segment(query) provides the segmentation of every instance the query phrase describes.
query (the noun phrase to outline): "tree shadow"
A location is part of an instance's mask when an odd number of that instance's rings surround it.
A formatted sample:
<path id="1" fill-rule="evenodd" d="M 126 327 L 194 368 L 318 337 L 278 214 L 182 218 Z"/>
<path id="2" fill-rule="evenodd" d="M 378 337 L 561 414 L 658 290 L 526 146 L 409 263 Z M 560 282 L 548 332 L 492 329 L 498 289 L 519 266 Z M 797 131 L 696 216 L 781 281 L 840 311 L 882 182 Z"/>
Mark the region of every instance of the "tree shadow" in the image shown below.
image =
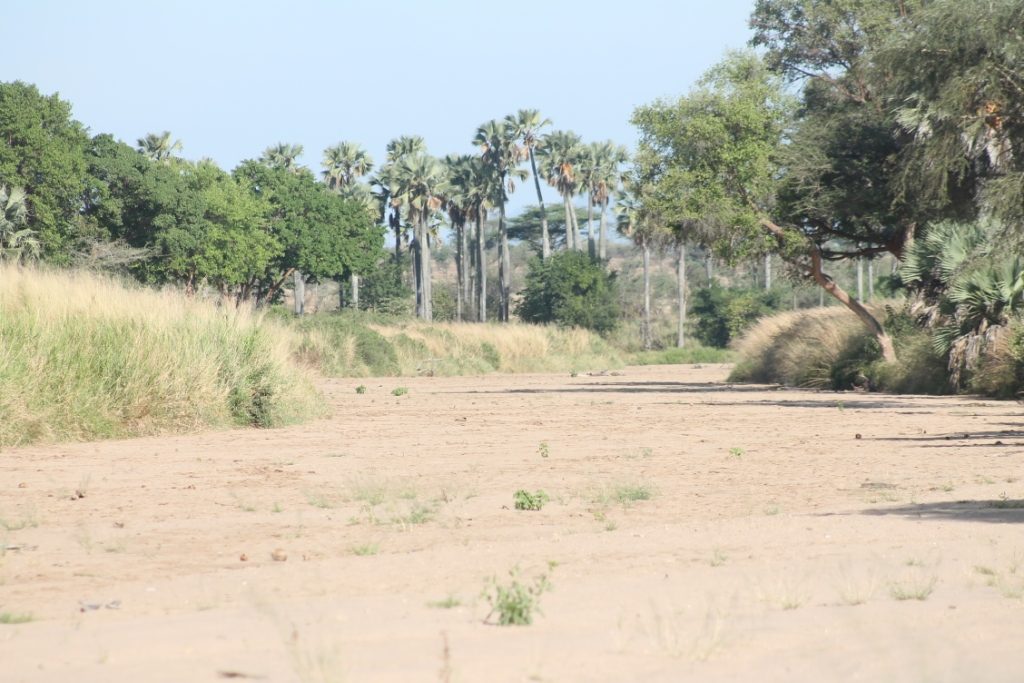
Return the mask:
<path id="1" fill-rule="evenodd" d="M 923 519 L 966 521 L 996 523 L 1024 523 L 1024 500 L 1010 499 L 997 499 L 993 500 L 969 500 L 914 504 L 887 508 L 875 508 L 862 511 L 861 514 L 872 516 L 884 516 L 895 515 Z"/>
<path id="2" fill-rule="evenodd" d="M 984 430 L 978 431 L 958 432 L 912 436 L 871 437 L 864 440 L 869 441 L 908 442 L 918 442 L 920 447 L 939 448 L 995 447 L 1019 446 L 1024 438 L 1024 430 Z"/>

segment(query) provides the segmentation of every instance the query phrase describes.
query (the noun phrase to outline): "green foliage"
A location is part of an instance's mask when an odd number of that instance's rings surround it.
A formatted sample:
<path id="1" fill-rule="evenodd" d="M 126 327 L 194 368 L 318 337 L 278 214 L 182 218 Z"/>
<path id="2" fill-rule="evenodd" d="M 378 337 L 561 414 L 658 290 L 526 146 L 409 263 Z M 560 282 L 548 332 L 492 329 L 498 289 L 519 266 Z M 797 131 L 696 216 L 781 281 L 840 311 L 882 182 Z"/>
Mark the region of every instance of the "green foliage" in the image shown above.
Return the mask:
<path id="1" fill-rule="evenodd" d="M 564 251 L 553 255 L 546 261 L 535 259 L 531 262 L 521 300 L 516 308 L 516 312 L 524 321 L 581 327 L 604 333 L 614 328 L 621 313 L 616 293 L 616 275 L 607 272 L 603 264 L 583 253 L 575 251 Z"/>
<path id="2" fill-rule="evenodd" d="M 546 492 L 541 490 L 532 493 L 526 490 L 520 489 L 515 492 L 513 497 L 514 501 L 514 506 L 516 510 L 524 510 L 537 511 L 541 510 L 546 503 L 551 499 Z"/>
<path id="3" fill-rule="evenodd" d="M 388 315 L 410 315 L 413 291 L 404 284 L 403 276 L 407 268 L 407 259 L 400 262 L 388 258 L 376 264 L 372 269 L 363 272 L 360 287 L 360 308 Z"/>
<path id="4" fill-rule="evenodd" d="M 71 118 L 71 105 L 56 95 L 43 96 L 34 85 L 16 81 L 9 83 L 0 83 L 0 185 L 22 187 L 27 193 L 28 217 L 26 227 L 36 232 L 46 259 L 59 263 L 67 263 L 79 236 L 81 199 L 86 186 L 86 164 L 84 154 L 88 139 L 84 126 Z"/>
<path id="5" fill-rule="evenodd" d="M 308 315 L 297 319 L 289 314 L 285 319 L 296 327 L 302 335 L 302 340 L 296 352 L 301 360 L 328 376 L 391 376 L 401 374 L 397 354 L 392 343 L 367 325 L 367 318 L 347 312 L 342 314 Z"/>
<path id="6" fill-rule="evenodd" d="M 356 387 L 355 392 L 358 394 L 365 394 L 367 391 L 367 387 L 364 385 L 360 385 Z"/>
<path id="7" fill-rule="evenodd" d="M 396 387 L 391 391 L 391 395 L 398 397 L 408 394 L 409 390 L 405 387 Z"/>
<path id="8" fill-rule="evenodd" d="M 548 573 L 540 573 L 529 583 L 522 583 L 519 579 L 519 568 L 515 567 L 509 571 L 510 582 L 504 585 L 497 582 L 497 577 L 491 578 L 482 596 L 492 608 L 484 621 L 490 620 L 492 616 L 497 615 L 497 624 L 502 626 L 515 625 L 530 625 L 533 621 L 534 613 L 539 611 L 540 596 L 552 589 Z"/>
<path id="9" fill-rule="evenodd" d="M 693 335 L 704 345 L 716 348 L 725 348 L 729 346 L 730 341 L 738 337 L 761 317 L 777 310 L 779 303 L 777 290 L 745 289 L 724 288 L 716 283 L 709 287 L 699 289 L 694 296 L 691 311 L 697 319 Z"/>
<path id="10" fill-rule="evenodd" d="M 684 348 L 671 348 L 654 351 L 643 351 L 632 354 L 629 359 L 629 364 L 634 365 L 694 364 L 707 364 L 728 363 L 734 361 L 734 355 L 731 351 L 721 348 L 708 347 L 691 342 Z"/>

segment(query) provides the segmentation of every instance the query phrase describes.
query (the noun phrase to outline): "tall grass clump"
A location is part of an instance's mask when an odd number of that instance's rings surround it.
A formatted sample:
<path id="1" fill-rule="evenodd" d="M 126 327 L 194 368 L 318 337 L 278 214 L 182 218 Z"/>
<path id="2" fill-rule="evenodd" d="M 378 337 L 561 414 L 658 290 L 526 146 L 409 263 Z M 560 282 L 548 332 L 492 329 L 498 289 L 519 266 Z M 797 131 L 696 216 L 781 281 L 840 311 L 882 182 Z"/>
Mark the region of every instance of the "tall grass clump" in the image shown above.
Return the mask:
<path id="1" fill-rule="evenodd" d="M 95 274 L 0 267 L 0 446 L 42 442 L 118 437 L 231 425 L 276 426 L 319 414 L 319 398 L 307 375 L 292 361 L 293 332 L 246 312 L 192 300 L 173 292 L 158 292 L 125 285 Z"/>
<path id="2" fill-rule="evenodd" d="M 494 372 L 549 372 L 615 368 L 623 365 L 623 357 L 597 334 L 585 330 L 526 324 L 487 324 L 444 322 L 427 323 L 405 319 L 389 318 L 356 312 L 307 316 L 292 323 L 301 336 L 295 351 L 299 359 L 329 376 L 388 376 L 484 374 Z"/>

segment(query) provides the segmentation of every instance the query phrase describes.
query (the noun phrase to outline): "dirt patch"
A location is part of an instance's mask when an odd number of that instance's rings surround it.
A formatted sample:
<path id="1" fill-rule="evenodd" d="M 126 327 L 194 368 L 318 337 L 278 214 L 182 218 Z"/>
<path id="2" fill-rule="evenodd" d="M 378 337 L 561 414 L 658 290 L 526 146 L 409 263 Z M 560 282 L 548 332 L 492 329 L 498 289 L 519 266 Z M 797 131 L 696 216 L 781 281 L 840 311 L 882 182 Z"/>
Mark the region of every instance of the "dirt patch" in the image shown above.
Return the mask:
<path id="1" fill-rule="evenodd" d="M 329 381 L 323 385 L 333 417 L 302 427 L 6 450 L 0 457 L 0 622 L 0 642 L 5 681 L 604 681 L 755 680 L 1017 681 L 1024 661 L 1024 470 L 1024 424 L 1018 404 L 972 399 L 820 393 L 724 384 L 724 367 L 628 367 L 621 376 L 540 375 Z M 515 566 L 524 584 L 545 573 L 551 581 L 530 627 L 487 626 L 489 579 L 506 582 Z M 542 502 L 517 510 L 516 491 Z"/>

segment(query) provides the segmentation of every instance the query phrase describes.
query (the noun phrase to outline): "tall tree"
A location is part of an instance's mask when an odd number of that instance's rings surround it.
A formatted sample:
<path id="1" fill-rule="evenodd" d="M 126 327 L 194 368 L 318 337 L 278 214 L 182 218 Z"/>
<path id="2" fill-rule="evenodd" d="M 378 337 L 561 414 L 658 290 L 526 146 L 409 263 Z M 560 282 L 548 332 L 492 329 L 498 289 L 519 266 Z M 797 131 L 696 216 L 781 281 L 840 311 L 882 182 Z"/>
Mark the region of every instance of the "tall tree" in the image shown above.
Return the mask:
<path id="1" fill-rule="evenodd" d="M 643 308 L 641 331 L 641 338 L 644 349 L 650 349 L 653 345 L 651 321 L 651 300 L 650 253 L 665 237 L 665 227 L 658 224 L 649 206 L 644 204 L 640 195 L 642 188 L 635 187 L 621 194 L 615 208 L 618 232 L 627 237 L 640 249 L 642 258 Z"/>
<path id="2" fill-rule="evenodd" d="M 517 167 L 526 158 L 527 153 L 518 143 L 516 129 L 506 121 L 502 122 L 492 120 L 479 126 L 473 142 L 481 151 L 481 157 L 492 169 L 499 183 L 494 200 L 498 208 L 499 228 L 499 320 L 507 323 L 510 318 L 511 278 L 511 261 L 507 231 L 505 207 L 509 192 L 514 191 L 516 179 L 525 179 L 527 173 Z"/>
<path id="3" fill-rule="evenodd" d="M 407 226 L 402 219 L 402 208 L 405 200 L 397 193 L 398 183 L 398 165 L 403 158 L 426 152 L 426 142 L 421 136 L 405 135 L 393 139 L 386 145 L 386 161 L 370 180 L 370 185 L 376 188 L 374 195 L 379 201 L 381 222 L 385 222 L 389 229 L 393 231 L 395 242 L 395 263 L 401 262 L 402 243 L 407 232 Z"/>
<path id="4" fill-rule="evenodd" d="M 600 209 L 600 222 L 596 254 L 603 262 L 607 257 L 607 237 L 606 216 L 611 197 L 618 189 L 623 179 L 622 165 L 629 160 L 629 154 L 625 148 L 610 141 L 599 143 L 592 143 L 591 148 L 591 155 L 595 162 L 593 172 L 588 175 L 588 191 L 592 203 Z"/>
<path id="5" fill-rule="evenodd" d="M 321 175 L 328 188 L 365 207 L 371 212 L 371 216 L 375 215 L 376 211 L 369 188 L 360 184 L 358 180 L 370 173 L 373 164 L 372 157 L 357 143 L 343 141 L 324 150 Z M 352 295 L 352 307 L 359 309 L 359 274 L 352 272 L 350 276 Z M 339 289 L 339 308 L 344 306 L 344 290 L 342 281 L 340 277 L 337 282 Z"/>
<path id="6" fill-rule="evenodd" d="M 304 150 L 303 146 L 300 144 L 279 143 L 265 149 L 260 158 L 260 162 L 272 168 L 282 169 L 294 173 L 298 173 L 302 167 L 298 164 L 298 159 L 302 154 Z"/>
<path id="7" fill-rule="evenodd" d="M 168 131 L 164 131 L 159 134 L 153 133 L 149 133 L 144 137 L 137 140 L 138 150 L 155 162 L 168 163 L 174 158 L 174 154 L 182 150 L 183 146 L 181 140 L 172 140 L 172 134 Z"/>
<path id="8" fill-rule="evenodd" d="M 50 261 L 63 264 L 69 262 L 81 232 L 81 204 L 87 181 L 85 151 L 89 139 L 83 126 L 71 117 L 71 105 L 56 95 L 43 96 L 35 86 L 16 81 L 11 83 L 0 83 L 0 185 L 24 188 L 27 213 L 25 227 L 35 231 L 42 248 L 42 256 Z"/>
<path id="9" fill-rule="evenodd" d="M 541 171 L 549 185 L 556 188 L 562 198 L 567 220 L 566 248 L 572 250 L 582 249 L 577 218 L 572 199 L 580 190 L 581 184 L 578 174 L 578 168 L 581 162 L 582 144 L 581 137 L 570 131 L 553 131 L 543 136 L 537 152 L 541 160 Z"/>
<path id="10" fill-rule="evenodd" d="M 506 116 L 506 124 L 512 127 L 518 140 L 527 151 L 536 190 L 540 215 L 541 231 L 541 259 L 546 259 L 550 256 L 551 248 L 547 215 L 545 208 L 537 166 L 535 152 L 540 142 L 538 136 L 540 129 L 552 124 L 550 119 L 542 118 L 538 110 L 530 109 L 521 109 L 514 115 Z"/>
<path id="11" fill-rule="evenodd" d="M 441 208 L 445 178 L 443 168 L 437 159 L 425 153 L 416 153 L 402 157 L 397 166 L 397 196 L 402 198 L 406 206 L 407 214 L 415 228 L 414 237 L 411 247 L 413 253 L 416 290 L 416 310 L 418 317 L 428 321 L 432 320 L 432 274 L 430 221 L 434 213 Z"/>

